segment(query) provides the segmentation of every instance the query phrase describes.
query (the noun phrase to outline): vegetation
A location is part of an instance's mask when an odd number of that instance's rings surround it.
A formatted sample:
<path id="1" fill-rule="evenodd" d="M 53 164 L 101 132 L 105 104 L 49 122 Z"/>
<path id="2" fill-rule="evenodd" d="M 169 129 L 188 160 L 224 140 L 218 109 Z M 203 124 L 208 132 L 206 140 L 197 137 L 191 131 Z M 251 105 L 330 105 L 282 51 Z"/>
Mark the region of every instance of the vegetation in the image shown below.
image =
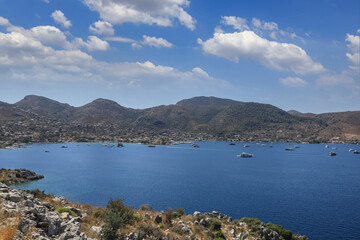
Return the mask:
<path id="1" fill-rule="evenodd" d="M 53 197 L 53 195 L 51 194 L 46 194 L 44 190 L 42 190 L 42 191 L 37 188 L 36 189 L 30 190 L 25 190 L 26 192 L 31 194 L 35 196 L 34 197 L 39 199 L 42 200 L 43 200 L 48 197 Z"/>
<path id="2" fill-rule="evenodd" d="M 181 208 L 177 208 L 176 211 L 176 217 L 178 217 L 178 218 L 184 215 L 185 214 L 185 210 L 184 209 L 180 207 Z"/>
<path id="3" fill-rule="evenodd" d="M 210 229 L 212 231 L 221 231 L 221 226 L 222 226 L 221 222 L 217 221 L 213 221 L 211 224 Z"/>
<path id="4" fill-rule="evenodd" d="M 291 231 L 289 230 L 287 230 L 283 229 L 283 226 L 274 224 L 272 223 L 268 223 L 267 222 L 266 227 L 275 231 L 286 240 L 290 240 L 292 239 L 292 235 L 293 235 Z"/>
<path id="5" fill-rule="evenodd" d="M 103 229 L 101 236 L 102 239 L 109 240 L 114 240 L 119 239 L 120 235 L 118 234 L 118 230 L 126 226 L 126 224 L 130 224 L 133 220 L 134 212 L 132 208 L 127 207 L 123 204 L 124 199 L 118 199 L 114 200 L 110 199 L 106 207 L 104 216 L 103 218 L 105 223 Z"/>
<path id="6" fill-rule="evenodd" d="M 215 236 L 215 240 L 226 239 L 226 238 L 223 232 L 220 231 L 216 233 Z"/>
<path id="7" fill-rule="evenodd" d="M 245 217 L 241 219 L 240 218 L 240 222 L 245 222 L 249 227 L 252 232 L 258 232 L 256 231 L 260 230 L 261 221 L 257 218 L 249 218 Z"/>
<path id="8" fill-rule="evenodd" d="M 77 214 L 72 211 L 71 209 L 63 207 L 64 208 L 58 208 L 57 211 L 59 213 L 65 213 L 66 212 L 75 217 L 77 217 Z"/>

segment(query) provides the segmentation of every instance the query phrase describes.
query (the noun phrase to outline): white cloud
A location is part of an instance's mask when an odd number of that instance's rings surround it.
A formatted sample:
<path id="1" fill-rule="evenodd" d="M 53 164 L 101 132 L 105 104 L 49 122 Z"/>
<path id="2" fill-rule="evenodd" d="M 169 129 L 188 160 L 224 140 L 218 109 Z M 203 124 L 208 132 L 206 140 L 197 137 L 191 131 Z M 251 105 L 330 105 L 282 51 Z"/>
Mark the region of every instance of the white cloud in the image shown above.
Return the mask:
<path id="1" fill-rule="evenodd" d="M 106 41 L 102 40 L 95 36 L 89 36 L 87 42 L 84 44 L 89 51 L 98 51 L 96 50 L 104 51 L 108 49 L 109 48 L 109 44 Z"/>
<path id="2" fill-rule="evenodd" d="M 360 66 L 360 36 L 359 36 L 348 34 L 347 33 L 345 41 L 349 43 L 347 46 L 351 52 L 352 53 L 346 53 L 346 55 L 351 63 L 353 64 L 353 68 L 359 68 Z"/>
<path id="3" fill-rule="evenodd" d="M 114 35 L 114 30 L 112 24 L 108 22 L 104 21 L 98 21 L 90 25 L 89 30 L 89 31 L 94 33 L 97 34 L 101 35 L 110 36 Z"/>
<path id="4" fill-rule="evenodd" d="M 281 78 L 279 79 L 280 83 L 281 83 L 286 86 L 291 87 L 302 87 L 307 85 L 308 83 L 304 80 L 298 77 L 289 77 L 285 78 Z"/>
<path id="5" fill-rule="evenodd" d="M 261 21 L 261 20 L 256 18 L 252 18 L 252 23 L 256 28 L 264 30 L 268 30 L 271 31 L 276 30 L 278 29 L 278 25 L 274 22 L 269 22 Z"/>
<path id="6" fill-rule="evenodd" d="M 57 50 L 47 45 L 41 41 L 28 34 L 32 31 L 18 32 L 13 31 L 8 33 L 0 32 L 0 78 L 15 81 L 41 82 L 46 83 L 57 81 L 80 81 L 89 82 L 89 81 L 125 87 L 148 86 L 160 86 L 183 87 L 189 89 L 195 86 L 218 88 L 228 86 L 227 82 L 210 77 L 205 71 L 197 67 L 189 71 L 181 71 L 169 66 L 157 65 L 149 61 L 141 62 L 120 62 L 110 63 L 102 61 L 98 61 L 88 54 L 79 50 Z M 90 36 L 87 42 L 88 48 L 105 48 L 102 42 L 94 36 Z"/>
<path id="7" fill-rule="evenodd" d="M 229 25 L 234 27 L 233 28 L 241 31 L 245 30 L 249 30 L 249 26 L 247 24 L 247 20 L 243 18 L 232 16 L 223 16 L 222 19 L 221 23 L 225 25 Z"/>
<path id="8" fill-rule="evenodd" d="M 151 25 L 155 24 L 155 25 L 167 27 L 173 25 L 173 19 L 177 19 L 183 25 L 192 30 L 195 30 L 195 20 L 183 9 L 189 6 L 190 2 L 189 0 L 82 0 L 91 10 L 99 12 L 101 18 L 113 24 L 121 24 L 126 22 L 146 24 Z"/>
<path id="9" fill-rule="evenodd" d="M 105 39 L 109 41 L 121 42 L 128 43 L 132 43 L 137 42 L 136 40 L 132 39 L 119 36 L 115 36 L 117 37 L 106 37 Z"/>
<path id="10" fill-rule="evenodd" d="M 327 74 L 320 77 L 316 81 L 318 85 L 327 86 L 339 86 L 343 87 L 356 89 L 360 89 L 360 77 L 359 79 L 360 73 L 360 36 L 355 35 L 347 34 L 345 40 L 348 44 L 347 45 L 351 53 L 346 53 L 346 55 L 351 64 L 348 68 L 344 70 L 340 73 Z"/>
<path id="11" fill-rule="evenodd" d="M 282 71 L 292 71 L 297 74 L 317 74 L 325 71 L 325 68 L 319 63 L 314 62 L 303 49 L 294 44 L 282 43 L 265 39 L 260 37 L 252 31 L 242 31 L 244 32 L 224 33 L 214 33 L 214 37 L 204 41 L 198 38 L 198 43 L 202 46 L 204 53 L 219 56 L 235 62 L 238 62 L 240 58 L 256 60 L 268 67 Z"/>
<path id="12" fill-rule="evenodd" d="M 68 28 L 72 26 L 71 21 L 67 19 L 63 13 L 59 10 L 55 10 L 51 15 L 51 16 L 54 20 L 56 23 L 61 24 L 64 28 Z"/>
<path id="13" fill-rule="evenodd" d="M 160 48 L 162 47 L 169 48 L 173 46 L 173 44 L 162 38 L 151 37 L 149 36 L 143 35 L 143 40 L 140 42 L 144 45 L 147 45 L 153 47 Z"/>
<path id="14" fill-rule="evenodd" d="M 9 26 L 10 24 L 9 20 L 0 16 L 0 26 Z"/>

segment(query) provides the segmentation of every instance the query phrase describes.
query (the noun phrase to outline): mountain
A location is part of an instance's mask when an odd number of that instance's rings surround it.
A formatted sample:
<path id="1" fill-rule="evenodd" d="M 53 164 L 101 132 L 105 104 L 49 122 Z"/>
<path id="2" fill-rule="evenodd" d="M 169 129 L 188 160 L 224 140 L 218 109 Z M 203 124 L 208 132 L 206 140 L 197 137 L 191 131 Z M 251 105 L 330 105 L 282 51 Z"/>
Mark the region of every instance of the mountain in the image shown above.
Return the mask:
<path id="1" fill-rule="evenodd" d="M 45 97 L 33 95 L 28 95 L 23 99 L 14 105 L 25 110 L 45 116 L 54 118 L 67 119 L 68 119 L 70 115 L 74 112 L 74 107 L 73 107 L 68 104 L 61 103 L 51 99 Z"/>
<path id="2" fill-rule="evenodd" d="M 144 133 L 155 135 L 164 133 L 183 134 L 201 134 L 217 137 L 232 137 L 236 136 L 248 139 L 268 139 L 272 140 L 301 138 L 305 141 L 320 141 L 336 137 L 347 140 L 360 139 L 360 111 L 321 114 L 303 113 L 293 110 L 287 112 L 272 105 L 250 102 L 243 102 L 227 99 L 212 97 L 198 97 L 182 100 L 172 105 L 165 105 L 144 109 L 133 109 L 124 107 L 113 101 L 105 99 L 97 99 L 92 102 L 80 107 L 74 107 L 67 104 L 58 102 L 44 97 L 31 95 L 14 104 L 0 103 L 0 120 L 4 121 L 26 119 L 36 116 L 38 117 L 36 121 L 40 121 L 37 127 L 41 126 L 41 121 L 46 122 L 48 127 L 50 122 L 60 122 L 64 125 L 61 129 L 68 129 L 77 130 L 72 126 L 85 126 L 80 135 L 86 132 L 86 126 L 101 126 L 102 128 L 111 127 L 112 135 L 117 135 L 116 131 L 132 131 L 140 136 Z"/>
<path id="3" fill-rule="evenodd" d="M 15 106 L 14 105 L 3 102 L 0 101 L 0 121 L 15 120 L 20 120 L 28 118 L 32 117 L 30 115 L 30 114 L 21 109 L 20 109 Z"/>
<path id="4" fill-rule="evenodd" d="M 74 111 L 71 117 L 71 120 L 79 123 L 94 124 L 118 123 L 122 125 L 130 124 L 132 122 L 136 119 L 138 112 L 137 110 L 126 108 L 113 101 L 104 99 L 97 99 L 92 102 L 83 106 L 74 109 Z"/>

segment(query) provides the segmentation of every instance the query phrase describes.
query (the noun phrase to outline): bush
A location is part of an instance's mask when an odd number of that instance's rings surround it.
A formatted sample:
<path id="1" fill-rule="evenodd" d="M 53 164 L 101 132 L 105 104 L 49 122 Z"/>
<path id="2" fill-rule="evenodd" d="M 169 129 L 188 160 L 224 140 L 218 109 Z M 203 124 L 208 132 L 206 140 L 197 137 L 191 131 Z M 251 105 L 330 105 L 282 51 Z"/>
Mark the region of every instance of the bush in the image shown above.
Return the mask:
<path id="1" fill-rule="evenodd" d="M 283 229 L 283 226 L 274 224 L 269 222 L 269 223 L 266 224 L 266 227 L 275 231 L 286 240 L 291 240 L 292 238 L 292 232 L 289 230 Z"/>
<path id="2" fill-rule="evenodd" d="M 21 174 L 17 172 L 16 175 L 17 178 L 21 178 Z"/>
<path id="3" fill-rule="evenodd" d="M 162 221 L 159 225 L 160 228 L 164 228 L 165 226 L 165 225 Z"/>
<path id="4" fill-rule="evenodd" d="M 250 228 L 252 232 L 256 232 L 261 229 L 260 228 L 261 221 L 257 218 L 249 218 L 245 217 L 241 219 L 240 222 L 245 222 Z"/>
<path id="5" fill-rule="evenodd" d="M 147 211 L 152 210 L 152 207 L 148 204 L 142 204 L 139 208 L 139 210 L 142 210 Z"/>
<path id="6" fill-rule="evenodd" d="M 146 225 L 148 224 L 141 223 L 137 228 L 138 235 L 136 239 L 140 240 L 145 239 L 146 239 L 151 236 L 155 238 L 156 239 L 162 239 L 164 236 L 162 232 L 158 229 L 151 226 L 152 225 Z"/>
<path id="7" fill-rule="evenodd" d="M 165 214 L 164 213 L 165 217 L 165 223 L 166 223 L 170 225 L 172 224 L 172 221 L 174 217 L 173 210 L 172 208 L 169 208 Z"/>
<path id="8" fill-rule="evenodd" d="M 42 191 L 38 189 L 35 189 L 31 190 L 26 190 L 26 192 L 31 194 L 34 195 L 35 198 L 42 199 L 46 199 L 44 198 L 49 197 L 53 196 L 50 194 L 46 194 L 44 190 Z"/>
<path id="9" fill-rule="evenodd" d="M 185 210 L 184 209 L 180 207 L 181 208 L 177 208 L 176 210 L 176 214 L 178 218 L 184 215 L 185 214 Z"/>
<path id="10" fill-rule="evenodd" d="M 77 217 L 77 214 L 75 213 L 71 210 L 67 208 L 58 208 L 57 211 L 58 213 L 62 213 L 66 212 L 75 217 Z"/>
<path id="11" fill-rule="evenodd" d="M 106 207 L 105 212 L 103 219 L 104 221 L 104 225 L 103 230 L 101 235 L 101 239 L 110 240 L 114 240 L 119 238 L 121 236 L 117 234 L 118 230 L 126 226 L 126 224 L 130 224 L 133 220 L 134 210 L 131 208 L 126 207 L 123 203 L 124 199 L 118 199 L 114 200 L 110 199 Z"/>
<path id="12" fill-rule="evenodd" d="M 220 231 L 216 233 L 215 236 L 215 240 L 226 239 L 225 234 L 224 236 L 223 232 Z"/>
<path id="13" fill-rule="evenodd" d="M 101 209 L 98 209 L 94 210 L 92 214 L 93 216 L 93 217 L 102 219 L 103 218 L 105 214 L 105 210 Z"/>
<path id="14" fill-rule="evenodd" d="M 219 231 L 221 230 L 221 226 L 222 226 L 221 222 L 217 221 L 213 221 L 211 224 L 210 229 L 212 231 Z"/>

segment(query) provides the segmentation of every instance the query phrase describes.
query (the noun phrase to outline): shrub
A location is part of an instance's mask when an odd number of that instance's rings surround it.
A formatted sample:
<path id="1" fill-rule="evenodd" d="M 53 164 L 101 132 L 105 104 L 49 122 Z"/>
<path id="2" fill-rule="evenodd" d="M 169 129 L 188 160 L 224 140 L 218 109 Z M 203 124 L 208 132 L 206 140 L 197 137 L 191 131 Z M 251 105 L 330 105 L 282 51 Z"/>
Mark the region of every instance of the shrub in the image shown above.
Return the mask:
<path id="1" fill-rule="evenodd" d="M 17 172 L 16 175 L 17 178 L 21 178 L 21 174 Z"/>
<path id="2" fill-rule="evenodd" d="M 185 210 L 184 209 L 180 207 L 181 208 L 177 208 L 176 210 L 176 214 L 178 218 L 184 215 L 185 214 Z"/>
<path id="3" fill-rule="evenodd" d="M 106 207 L 104 217 L 103 216 L 104 221 L 104 225 L 103 230 L 101 235 L 101 239 L 110 240 L 114 240 L 119 238 L 120 237 L 117 233 L 117 231 L 133 221 L 133 217 L 134 213 L 133 209 L 131 208 L 126 207 L 123 203 L 124 199 L 118 199 L 114 200 L 110 199 Z"/>
<path id="4" fill-rule="evenodd" d="M 141 220 L 141 218 L 139 214 L 134 214 L 133 216 L 133 220 L 137 222 Z"/>
<path id="5" fill-rule="evenodd" d="M 164 228 L 165 226 L 165 225 L 162 221 L 159 225 L 160 228 Z"/>
<path id="6" fill-rule="evenodd" d="M 165 223 L 166 223 L 170 225 L 172 224 L 173 216 L 174 218 L 173 209 L 171 208 L 170 207 L 164 215 L 165 215 Z"/>
<path id="7" fill-rule="evenodd" d="M 137 229 L 138 235 L 136 239 L 140 240 L 145 239 L 150 236 L 154 237 L 156 239 L 161 239 L 164 237 L 162 233 L 159 229 L 155 228 L 150 225 L 149 225 L 142 223 L 137 227 Z"/>
<path id="8" fill-rule="evenodd" d="M 103 218 L 105 214 L 105 210 L 101 209 L 98 209 L 94 210 L 92 214 L 93 216 L 93 217 L 102 219 Z"/>
<path id="9" fill-rule="evenodd" d="M 38 189 L 35 189 L 31 190 L 26 190 L 26 192 L 31 194 L 35 196 L 34 197 L 42 200 L 46 198 L 46 197 L 50 197 L 53 195 L 49 194 L 46 194 L 44 190 L 42 191 Z"/>
<path id="10" fill-rule="evenodd" d="M 66 212 L 75 217 L 77 217 L 77 214 L 73 212 L 73 211 L 68 208 L 58 208 L 57 211 L 58 213 L 62 213 Z"/>
<path id="11" fill-rule="evenodd" d="M 139 210 L 142 210 L 147 211 L 152 210 L 152 207 L 148 204 L 142 204 L 139 208 Z"/>
<path id="12" fill-rule="evenodd" d="M 256 232 L 259 230 L 260 230 L 260 226 L 261 222 L 258 218 L 249 218 L 245 217 L 240 220 L 242 222 L 244 222 L 250 227 L 251 231 Z"/>
<path id="13" fill-rule="evenodd" d="M 215 236 L 215 240 L 226 239 L 225 234 L 224 236 L 223 232 L 220 231 L 216 233 Z"/>
<path id="14" fill-rule="evenodd" d="M 222 226 L 221 222 L 217 221 L 213 221 L 211 224 L 210 229 L 212 231 L 219 231 L 221 230 L 221 226 Z"/>
<path id="15" fill-rule="evenodd" d="M 291 240 L 292 238 L 292 232 L 289 230 L 283 229 L 283 226 L 274 224 L 269 222 L 269 223 L 266 224 L 266 227 L 275 231 L 286 240 Z"/>

